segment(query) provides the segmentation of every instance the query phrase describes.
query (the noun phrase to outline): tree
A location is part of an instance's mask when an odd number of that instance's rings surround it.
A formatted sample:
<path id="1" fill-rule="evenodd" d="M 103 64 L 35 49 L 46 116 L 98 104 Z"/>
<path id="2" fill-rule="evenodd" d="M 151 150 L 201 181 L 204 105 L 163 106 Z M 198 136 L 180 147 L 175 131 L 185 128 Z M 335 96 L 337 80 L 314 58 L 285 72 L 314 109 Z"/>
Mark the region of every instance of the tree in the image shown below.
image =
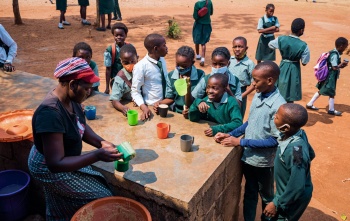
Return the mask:
<path id="1" fill-rule="evenodd" d="M 20 13 L 19 8 L 18 0 L 13 0 L 13 11 L 15 20 L 15 24 L 18 25 L 19 25 L 23 24 Z"/>

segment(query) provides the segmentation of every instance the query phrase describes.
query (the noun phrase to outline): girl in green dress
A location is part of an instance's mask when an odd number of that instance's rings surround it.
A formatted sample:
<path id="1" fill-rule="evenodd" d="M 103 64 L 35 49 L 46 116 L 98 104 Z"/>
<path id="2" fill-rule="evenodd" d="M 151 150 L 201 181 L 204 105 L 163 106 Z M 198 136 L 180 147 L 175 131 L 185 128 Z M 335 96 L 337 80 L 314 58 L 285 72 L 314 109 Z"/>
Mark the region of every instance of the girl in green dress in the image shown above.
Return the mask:
<path id="1" fill-rule="evenodd" d="M 101 27 L 96 28 L 97 31 L 106 31 L 106 27 L 108 29 L 111 29 L 111 24 L 112 14 L 114 10 L 114 0 L 100 0 L 99 3 L 99 11 L 101 23 Z M 107 26 L 105 26 L 105 17 L 106 13 L 108 16 L 108 22 Z"/>
<path id="2" fill-rule="evenodd" d="M 199 0 L 195 3 L 194 8 L 193 17 L 195 20 L 192 33 L 194 44 L 195 42 L 196 58 L 197 60 L 201 60 L 200 63 L 201 66 L 204 66 L 205 58 L 206 47 L 206 43 L 209 42 L 211 33 L 212 32 L 211 21 L 210 16 L 213 15 L 213 8 L 212 1 L 210 0 Z M 204 7 L 206 6 L 208 8 L 208 12 L 203 16 L 201 18 L 198 14 L 198 11 Z M 199 54 L 199 45 L 201 45 L 202 54 Z"/>
<path id="3" fill-rule="evenodd" d="M 275 56 L 275 51 L 269 48 L 268 44 L 270 41 L 275 39 L 274 34 L 275 32 L 279 32 L 279 29 L 280 25 L 278 21 L 277 17 L 273 16 L 275 8 L 276 7 L 272 4 L 268 4 L 267 3 L 265 13 L 266 11 L 266 15 L 259 19 L 257 29 L 259 34 L 260 33 L 261 34 L 259 39 L 255 57 L 257 61 L 257 63 L 268 60 L 273 61 L 276 59 Z"/>
<path id="4" fill-rule="evenodd" d="M 279 49 L 281 54 L 282 58 L 280 65 L 280 74 L 279 78 L 276 83 L 281 94 L 287 102 L 292 103 L 295 101 L 301 100 L 302 96 L 301 83 L 301 77 L 300 60 L 302 65 L 306 65 L 310 59 L 310 54 L 309 49 L 306 43 L 299 38 L 304 33 L 305 23 L 303 19 L 297 17 L 292 23 L 291 29 L 292 33 L 288 36 L 280 36 L 268 44 L 270 48 L 275 49 Z"/>
<path id="5" fill-rule="evenodd" d="M 60 10 L 60 21 L 58 25 L 59 30 L 60 29 L 64 29 L 63 25 L 70 25 L 70 23 L 66 21 L 65 16 L 66 11 L 67 7 L 67 0 L 62 0 L 60 1 L 56 1 L 56 10 Z"/>
<path id="6" fill-rule="evenodd" d="M 336 94 L 336 83 L 340 73 L 340 69 L 345 67 L 349 64 L 347 60 L 341 61 L 340 55 L 345 51 L 348 46 L 348 40 L 343 37 L 339 37 L 335 42 L 335 48 L 329 52 L 330 54 L 327 61 L 329 70 L 329 73 L 326 80 L 317 83 L 316 87 L 320 90 L 315 93 L 313 97 L 306 106 L 307 109 L 318 110 L 318 108 L 313 105 L 316 100 L 322 95 L 325 96 L 329 96 L 329 107 L 328 114 L 338 116 L 339 116 L 343 113 L 334 109 L 334 98 Z"/>

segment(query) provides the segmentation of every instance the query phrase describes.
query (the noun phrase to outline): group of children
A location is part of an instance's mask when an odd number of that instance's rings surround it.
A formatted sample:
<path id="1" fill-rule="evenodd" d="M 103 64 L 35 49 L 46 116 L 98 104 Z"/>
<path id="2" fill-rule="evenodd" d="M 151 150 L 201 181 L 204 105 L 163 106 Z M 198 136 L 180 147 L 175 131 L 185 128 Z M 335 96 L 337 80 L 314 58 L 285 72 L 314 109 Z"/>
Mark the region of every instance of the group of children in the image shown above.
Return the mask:
<path id="1" fill-rule="evenodd" d="M 181 46 L 176 53 L 174 70 L 168 73 L 165 58 L 168 52 L 165 38 L 158 34 L 149 34 L 144 41 L 144 46 L 147 50 L 146 56 L 139 61 L 135 47 L 125 41 L 128 33 L 127 27 L 122 23 L 115 23 L 111 29 L 115 43 L 108 47 L 104 54 L 104 64 L 106 68 L 106 88 L 105 93 L 109 94 L 111 88 L 110 100 L 114 108 L 126 116 L 129 109 L 126 103 L 133 101 L 142 111 L 141 120 L 146 120 L 151 117 L 152 112 L 149 106 L 153 106 L 153 111 L 157 113 L 159 104 L 167 104 L 172 111 L 179 113 L 191 121 L 208 120 L 218 124 L 204 130 L 204 135 L 214 137 L 215 141 L 225 146 L 240 146 L 244 148 L 242 159 L 243 163 L 243 173 L 246 180 L 244 198 L 244 217 L 246 221 L 255 220 L 258 195 L 262 198 L 262 220 L 298 220 L 311 200 L 312 192 L 312 185 L 310 171 L 310 164 L 315 155 L 307 139 L 305 132 L 301 129 L 307 122 L 308 116 L 305 108 L 293 102 L 301 99 L 301 80 L 300 61 L 304 66 L 310 61 L 310 53 L 307 44 L 298 38 L 304 33 L 305 21 L 299 17 L 291 23 L 291 35 L 274 38 L 274 33 L 279 31 L 280 26 L 277 17 L 273 16 L 275 7 L 270 3 L 266 7 L 266 14 L 259 21 L 258 30 L 261 34 L 256 53 L 257 65 L 247 57 L 247 40 L 243 37 L 234 38 L 232 43 L 233 57 L 226 47 L 215 48 L 211 56 L 211 71 L 208 75 L 194 66 L 195 60 L 200 58 L 196 42 L 196 53 L 190 46 Z M 347 66 L 347 62 L 341 62 L 340 56 L 349 44 L 345 37 L 336 40 L 336 48 L 330 52 L 330 74 L 326 80 L 317 84 L 319 90 L 305 107 L 309 109 L 318 110 L 313 104 L 320 95 L 330 96 L 329 114 L 340 115 L 334 108 L 335 87 L 340 68 Z M 96 63 L 91 60 L 93 50 L 85 43 L 79 43 L 74 47 L 73 55 L 87 60 L 91 67 L 97 68 Z M 185 79 L 187 83 L 187 94 L 181 97 L 176 90 L 174 84 L 177 79 Z M 243 123 L 248 94 L 255 90 L 256 92 L 251 103 L 248 120 Z M 282 60 L 279 67 L 271 61 L 275 60 L 275 49 L 280 49 Z M 274 181 L 277 189 L 274 195 Z M 94 88 L 98 91 L 98 85 Z M 205 54 L 205 44 L 203 49 Z"/>

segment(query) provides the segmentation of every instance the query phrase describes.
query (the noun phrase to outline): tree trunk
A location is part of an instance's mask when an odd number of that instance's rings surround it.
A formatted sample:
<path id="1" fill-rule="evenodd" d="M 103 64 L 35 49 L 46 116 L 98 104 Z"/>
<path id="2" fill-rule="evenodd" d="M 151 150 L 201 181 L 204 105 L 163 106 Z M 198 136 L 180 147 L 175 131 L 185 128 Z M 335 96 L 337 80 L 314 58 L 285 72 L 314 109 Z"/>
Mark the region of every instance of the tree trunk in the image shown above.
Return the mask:
<path id="1" fill-rule="evenodd" d="M 15 24 L 18 25 L 19 25 L 23 24 L 20 14 L 19 6 L 18 1 L 19 0 L 13 0 L 13 11 L 15 20 Z"/>
<path id="2" fill-rule="evenodd" d="M 97 14 L 96 19 L 96 26 L 99 27 L 100 27 L 100 21 L 99 6 L 99 1 L 101 0 L 96 0 L 96 16 Z"/>

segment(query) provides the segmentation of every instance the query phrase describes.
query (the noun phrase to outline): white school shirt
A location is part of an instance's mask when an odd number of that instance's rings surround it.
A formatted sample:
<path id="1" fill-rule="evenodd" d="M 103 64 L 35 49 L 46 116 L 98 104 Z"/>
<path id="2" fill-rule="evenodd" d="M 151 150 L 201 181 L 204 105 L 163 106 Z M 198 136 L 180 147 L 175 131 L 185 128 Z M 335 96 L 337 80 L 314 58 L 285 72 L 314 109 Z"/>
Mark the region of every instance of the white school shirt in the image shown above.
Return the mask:
<path id="1" fill-rule="evenodd" d="M 133 75 L 131 91 L 131 95 L 135 103 L 139 106 L 143 104 L 152 105 L 158 101 L 162 100 L 163 98 L 162 78 L 160 70 L 157 64 L 158 61 L 152 58 L 148 54 L 134 66 L 133 71 Z M 166 62 L 163 56 L 158 60 L 162 62 L 163 72 L 165 80 L 167 81 L 168 75 L 167 71 Z M 140 92 L 142 88 L 142 93 Z"/>
<path id="2" fill-rule="evenodd" d="M 12 65 L 13 60 L 17 53 L 17 45 L 15 41 L 13 40 L 9 34 L 1 24 L 0 25 L 0 38 L 4 44 L 6 44 L 9 48 L 9 52 L 7 56 L 5 49 L 2 47 L 0 47 L 0 62 L 3 63 L 11 63 Z"/>

